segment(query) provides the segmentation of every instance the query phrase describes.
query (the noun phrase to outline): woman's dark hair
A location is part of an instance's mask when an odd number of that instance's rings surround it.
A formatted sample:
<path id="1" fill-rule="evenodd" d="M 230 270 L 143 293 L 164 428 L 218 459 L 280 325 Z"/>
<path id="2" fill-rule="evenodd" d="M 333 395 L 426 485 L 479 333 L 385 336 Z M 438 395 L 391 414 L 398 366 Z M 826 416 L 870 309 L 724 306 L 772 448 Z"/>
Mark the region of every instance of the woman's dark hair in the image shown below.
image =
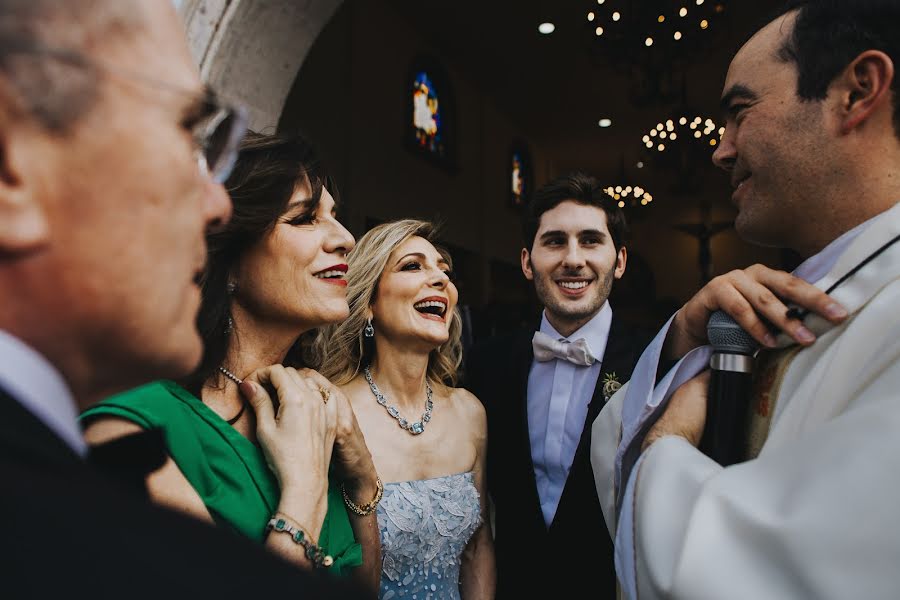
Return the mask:
<path id="1" fill-rule="evenodd" d="M 298 186 L 308 181 L 312 190 L 311 200 L 305 204 L 304 212 L 291 220 L 301 222 L 316 212 L 324 185 L 335 195 L 334 185 L 324 177 L 314 147 L 301 135 L 265 135 L 249 131 L 242 143 L 236 163 L 225 185 L 233 205 L 232 217 L 226 225 L 207 235 L 208 257 L 202 281 L 202 296 L 197 325 L 204 344 L 203 358 L 198 368 L 182 382 L 187 389 L 198 396 L 205 382 L 213 376 L 222 363 L 235 336 L 230 331 L 231 298 L 228 288 L 230 274 L 242 256 L 272 230 L 286 211 L 290 200 Z"/>
<path id="2" fill-rule="evenodd" d="M 897 31 L 900 24 L 900 0 L 791 0 L 783 5 L 773 19 L 793 11 L 798 10 L 793 31 L 779 51 L 779 56 L 783 61 L 796 63 L 798 75 L 797 95 L 804 100 L 823 100 L 833 80 L 862 52 L 872 49 L 882 51 L 890 57 L 897 69 L 900 64 L 900 36 Z M 893 122 L 896 136 L 900 138 L 900 77 L 896 72 L 891 87 L 893 94 Z"/>
<path id="3" fill-rule="evenodd" d="M 565 201 L 573 201 L 579 204 L 600 208 L 605 212 L 609 231 L 616 251 L 621 247 L 627 234 L 627 226 L 624 214 L 612 198 L 604 192 L 598 179 L 579 171 L 575 171 L 548 182 L 535 191 L 531 200 L 525 209 L 522 220 L 523 241 L 527 249 L 531 251 L 539 227 L 542 215 Z"/>

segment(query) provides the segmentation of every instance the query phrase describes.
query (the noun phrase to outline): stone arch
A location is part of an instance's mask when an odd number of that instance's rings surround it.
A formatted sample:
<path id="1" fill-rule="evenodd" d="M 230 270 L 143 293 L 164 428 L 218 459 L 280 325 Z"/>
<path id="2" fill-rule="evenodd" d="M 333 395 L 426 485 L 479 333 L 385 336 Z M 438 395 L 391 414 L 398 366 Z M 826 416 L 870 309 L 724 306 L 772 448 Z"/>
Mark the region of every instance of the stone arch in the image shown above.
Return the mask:
<path id="1" fill-rule="evenodd" d="M 185 25 L 192 53 L 204 79 L 225 97 L 245 104 L 249 111 L 251 128 L 258 130 L 268 129 L 273 131 L 278 122 L 286 97 L 311 46 L 341 4 L 341 0 L 180 0 L 176 5 Z"/>

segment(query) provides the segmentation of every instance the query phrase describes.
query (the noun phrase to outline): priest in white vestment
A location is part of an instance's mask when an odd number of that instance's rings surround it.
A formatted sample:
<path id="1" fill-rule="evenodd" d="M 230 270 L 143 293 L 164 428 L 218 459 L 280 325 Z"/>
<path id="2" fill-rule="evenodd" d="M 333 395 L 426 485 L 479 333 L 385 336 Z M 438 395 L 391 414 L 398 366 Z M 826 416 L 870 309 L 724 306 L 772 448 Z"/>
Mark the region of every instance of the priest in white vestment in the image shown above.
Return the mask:
<path id="1" fill-rule="evenodd" d="M 738 214 L 735 228 L 749 242 L 793 248 L 807 258 L 793 275 L 829 294 L 817 296 L 789 277 L 760 267 L 714 280 L 674 316 L 643 355 L 629 383 L 617 393 L 593 424 L 592 464 L 605 518 L 616 541 L 616 567 L 622 589 L 627 598 L 735 599 L 828 598 L 900 599 L 900 286 L 900 115 L 896 69 L 900 64 L 900 45 L 892 29 L 900 20 L 900 0 L 824 1 L 799 3 L 759 31 L 737 54 L 728 72 L 722 100 L 727 129 L 713 160 L 731 174 Z M 746 461 L 724 468 L 696 449 L 704 427 L 709 346 L 703 346 L 696 315 L 724 309 L 765 346 L 759 354 Z M 800 320 L 784 313 L 788 303 L 810 306 L 814 312 Z M 760 314 L 783 332 L 768 338 Z M 778 297 L 759 293 L 760 282 Z M 666 373 L 669 358 L 681 359 Z"/>

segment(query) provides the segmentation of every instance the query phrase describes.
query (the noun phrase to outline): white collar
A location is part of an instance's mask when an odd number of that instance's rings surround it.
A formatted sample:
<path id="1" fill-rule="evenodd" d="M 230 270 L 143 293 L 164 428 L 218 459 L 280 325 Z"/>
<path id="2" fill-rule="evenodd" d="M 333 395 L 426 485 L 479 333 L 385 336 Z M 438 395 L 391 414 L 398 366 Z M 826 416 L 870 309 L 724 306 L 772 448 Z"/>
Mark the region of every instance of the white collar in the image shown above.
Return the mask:
<path id="1" fill-rule="evenodd" d="M 0 385 L 3 389 L 65 442 L 79 455 L 86 456 L 87 446 L 77 419 L 78 413 L 77 406 L 70 389 L 61 374 L 45 357 L 22 341 L 7 332 L 0 329 Z"/>
<path id="2" fill-rule="evenodd" d="M 864 261 L 871 257 L 889 240 L 900 234 L 900 202 L 889 209 L 863 223 L 836 239 L 823 250 L 806 261 L 795 271 L 794 275 L 802 275 L 824 292 Z M 853 315 L 865 306 L 884 285 L 900 277 L 900 245 L 895 244 L 877 256 L 863 268 L 831 292 L 830 297 Z M 818 337 L 836 326 L 814 312 L 803 319 L 806 326 Z M 780 332 L 776 338 L 778 347 L 785 347 L 794 343 L 790 337 Z"/>

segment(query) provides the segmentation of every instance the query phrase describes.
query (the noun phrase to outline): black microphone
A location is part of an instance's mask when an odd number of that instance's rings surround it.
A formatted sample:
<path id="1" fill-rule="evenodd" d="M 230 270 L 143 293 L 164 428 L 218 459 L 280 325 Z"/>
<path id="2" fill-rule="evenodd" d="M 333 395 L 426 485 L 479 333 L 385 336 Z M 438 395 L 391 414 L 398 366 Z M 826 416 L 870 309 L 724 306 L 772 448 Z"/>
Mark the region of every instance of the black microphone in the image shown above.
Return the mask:
<path id="1" fill-rule="evenodd" d="M 712 314 L 707 326 L 708 339 L 714 350 L 710 360 L 711 373 L 707 403 L 706 422 L 700 444 L 700 451 L 725 467 L 745 460 L 747 447 L 747 424 L 750 407 L 752 384 L 752 370 L 754 358 L 759 344 L 725 312 L 718 311 Z"/>

